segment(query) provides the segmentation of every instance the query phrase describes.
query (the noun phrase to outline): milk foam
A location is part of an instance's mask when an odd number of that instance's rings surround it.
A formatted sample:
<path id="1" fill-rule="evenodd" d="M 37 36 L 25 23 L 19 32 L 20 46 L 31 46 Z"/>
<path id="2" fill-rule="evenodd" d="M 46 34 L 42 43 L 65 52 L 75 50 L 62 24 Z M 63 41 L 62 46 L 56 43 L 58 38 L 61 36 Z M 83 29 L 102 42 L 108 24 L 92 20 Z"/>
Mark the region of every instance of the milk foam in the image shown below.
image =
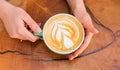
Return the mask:
<path id="1" fill-rule="evenodd" d="M 65 20 L 61 20 L 63 21 L 54 21 L 54 26 L 52 32 L 52 38 L 56 39 L 60 44 L 62 42 L 64 46 L 64 48 L 69 48 L 73 46 L 74 44 L 72 40 L 69 38 L 72 36 L 70 32 L 71 29 L 67 26 L 62 23 L 70 24 L 69 23 L 69 22 Z"/>
<path id="2" fill-rule="evenodd" d="M 84 35 L 84 31 L 82 26 L 80 22 L 79 24 L 79 20 L 78 22 L 77 19 L 71 16 L 67 15 L 56 15 L 58 16 L 54 16 L 49 19 L 44 26 L 43 31 L 43 38 L 45 42 L 48 47 L 48 48 L 57 53 L 64 54 L 68 54 L 75 51 L 75 50 L 79 48 L 83 41 Z"/>
<path id="3" fill-rule="evenodd" d="M 61 35 L 62 37 L 62 33 L 60 28 L 59 27 L 58 30 L 56 33 L 56 39 L 59 41 L 63 40 L 62 39 Z"/>
<path id="4" fill-rule="evenodd" d="M 73 46 L 74 44 L 72 40 L 66 36 L 64 34 L 64 46 L 67 48 L 69 48 Z"/>

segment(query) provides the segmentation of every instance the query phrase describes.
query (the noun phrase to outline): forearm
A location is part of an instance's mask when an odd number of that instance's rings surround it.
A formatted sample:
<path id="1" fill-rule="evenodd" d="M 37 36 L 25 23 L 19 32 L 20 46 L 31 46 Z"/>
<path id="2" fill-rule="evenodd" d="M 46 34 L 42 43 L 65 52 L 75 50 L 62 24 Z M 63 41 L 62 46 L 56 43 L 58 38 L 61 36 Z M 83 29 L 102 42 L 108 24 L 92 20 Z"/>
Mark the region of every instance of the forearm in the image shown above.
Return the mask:
<path id="1" fill-rule="evenodd" d="M 3 14 L 6 8 L 6 4 L 7 4 L 5 0 L 0 0 L 0 10 L 1 8 L 0 15 L 2 15 Z"/>
<path id="2" fill-rule="evenodd" d="M 67 0 L 68 3 L 71 8 L 71 9 L 73 13 L 77 10 L 83 11 L 86 12 L 85 6 L 84 5 L 84 1 L 82 0 Z"/>

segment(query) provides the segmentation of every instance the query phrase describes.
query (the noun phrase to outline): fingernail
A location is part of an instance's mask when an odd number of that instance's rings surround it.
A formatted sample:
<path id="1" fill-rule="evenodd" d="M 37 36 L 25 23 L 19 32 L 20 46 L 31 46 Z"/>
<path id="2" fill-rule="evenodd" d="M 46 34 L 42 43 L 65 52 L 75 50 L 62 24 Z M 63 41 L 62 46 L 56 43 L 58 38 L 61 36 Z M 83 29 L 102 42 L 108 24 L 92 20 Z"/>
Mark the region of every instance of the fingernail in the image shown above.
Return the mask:
<path id="1" fill-rule="evenodd" d="M 41 30 L 38 26 L 37 31 L 38 34 L 39 32 L 40 34 Z"/>
<path id="2" fill-rule="evenodd" d="M 69 60 L 73 60 L 74 57 L 70 57 Z"/>
<path id="3" fill-rule="evenodd" d="M 97 34 L 99 32 L 96 28 L 95 30 Z"/>
<path id="4" fill-rule="evenodd" d="M 99 32 L 97 29 L 94 29 L 94 32 L 95 34 Z"/>

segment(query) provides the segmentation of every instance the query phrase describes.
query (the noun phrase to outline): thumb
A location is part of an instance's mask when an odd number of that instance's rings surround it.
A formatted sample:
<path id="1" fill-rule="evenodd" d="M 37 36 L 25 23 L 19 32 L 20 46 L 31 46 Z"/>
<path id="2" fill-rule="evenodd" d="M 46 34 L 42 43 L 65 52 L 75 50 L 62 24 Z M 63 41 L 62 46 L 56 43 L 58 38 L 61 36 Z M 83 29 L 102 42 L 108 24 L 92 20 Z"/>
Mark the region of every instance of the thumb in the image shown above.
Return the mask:
<path id="1" fill-rule="evenodd" d="M 41 30 L 40 26 L 31 18 L 32 17 L 27 14 L 23 19 L 28 25 L 32 31 L 36 33 L 40 33 L 41 31 Z"/>
<path id="2" fill-rule="evenodd" d="M 92 25 L 88 27 L 87 26 L 87 30 L 93 33 L 93 34 L 97 34 L 99 31 Z"/>

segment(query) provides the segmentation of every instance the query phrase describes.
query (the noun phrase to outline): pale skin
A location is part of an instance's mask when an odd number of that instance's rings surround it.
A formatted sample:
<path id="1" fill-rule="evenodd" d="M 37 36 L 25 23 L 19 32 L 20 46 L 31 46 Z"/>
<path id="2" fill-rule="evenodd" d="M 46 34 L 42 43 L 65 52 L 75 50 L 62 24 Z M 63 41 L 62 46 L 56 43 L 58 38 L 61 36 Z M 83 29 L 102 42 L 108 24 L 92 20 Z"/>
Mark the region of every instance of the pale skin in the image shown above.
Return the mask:
<path id="1" fill-rule="evenodd" d="M 32 31 L 37 33 L 41 32 L 41 30 L 39 26 L 26 12 L 22 9 L 18 7 L 16 7 L 10 4 L 3 0 L 0 0 L 0 9 L 1 9 L 0 13 L 0 17 L 4 23 L 4 25 L 7 31 L 11 38 L 15 38 L 23 40 L 28 40 L 34 42 L 38 39 L 40 38 L 36 36 L 34 36 L 30 31 L 29 32 L 25 26 L 26 25 L 28 25 L 31 29 Z"/>
<path id="2" fill-rule="evenodd" d="M 40 27 L 32 18 L 33 17 L 31 17 L 22 9 L 18 7 L 16 7 L 10 4 L 3 0 L 0 0 L 0 7 L 1 11 L 0 14 L 0 18 L 1 18 L 8 33 L 11 38 L 16 38 L 22 40 L 28 40 L 32 42 L 34 42 L 40 38 L 38 37 L 33 35 L 25 26 L 28 25 L 32 31 L 36 33 L 40 33 L 41 32 L 41 28 Z M 93 26 L 92 21 L 90 17 L 85 8 L 83 0 L 67 0 L 68 3 L 75 17 L 81 22 L 82 22 L 83 25 L 86 29 L 86 36 L 84 42 L 80 48 L 75 52 L 71 54 L 68 56 L 70 61 L 71 60 L 73 59 L 82 53 L 88 46 L 94 34 L 98 33 L 98 30 Z"/>
<path id="3" fill-rule="evenodd" d="M 94 26 L 92 23 L 92 21 L 89 15 L 86 10 L 83 0 L 67 0 L 68 3 L 71 8 L 72 11 L 76 18 L 81 22 L 82 22 L 83 25 L 86 30 L 86 36 L 84 42 L 78 50 L 73 53 L 69 55 L 69 60 L 72 60 L 73 59 L 82 53 L 88 46 L 93 36 L 93 35 L 98 33 L 98 31 Z"/>

